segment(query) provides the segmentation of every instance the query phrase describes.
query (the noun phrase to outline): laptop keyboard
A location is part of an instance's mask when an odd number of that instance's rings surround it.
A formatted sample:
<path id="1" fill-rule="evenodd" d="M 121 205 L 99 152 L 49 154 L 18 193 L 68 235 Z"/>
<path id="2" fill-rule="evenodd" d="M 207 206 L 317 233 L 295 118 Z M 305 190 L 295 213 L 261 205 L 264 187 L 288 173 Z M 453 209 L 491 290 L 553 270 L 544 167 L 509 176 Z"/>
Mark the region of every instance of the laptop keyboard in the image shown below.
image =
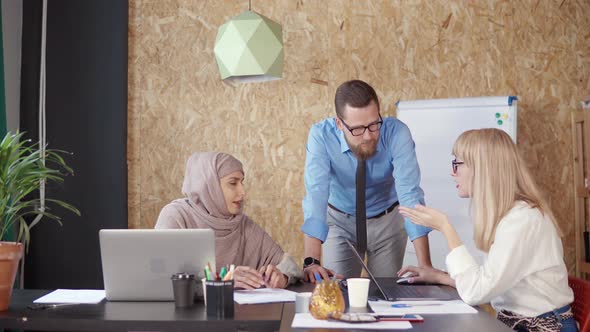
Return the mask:
<path id="1" fill-rule="evenodd" d="M 447 293 L 437 286 L 422 286 L 418 287 L 408 286 L 400 286 L 393 289 L 386 289 L 384 290 L 389 300 L 414 299 L 429 299 L 448 300 L 453 299 L 451 295 Z"/>
<path id="2" fill-rule="evenodd" d="M 427 294 L 421 289 L 417 287 L 413 287 L 409 286 L 408 287 L 400 286 L 402 287 L 397 287 L 395 290 L 395 294 L 392 294 L 392 292 L 387 290 L 384 290 L 386 294 L 389 298 L 415 298 L 426 297 Z"/>

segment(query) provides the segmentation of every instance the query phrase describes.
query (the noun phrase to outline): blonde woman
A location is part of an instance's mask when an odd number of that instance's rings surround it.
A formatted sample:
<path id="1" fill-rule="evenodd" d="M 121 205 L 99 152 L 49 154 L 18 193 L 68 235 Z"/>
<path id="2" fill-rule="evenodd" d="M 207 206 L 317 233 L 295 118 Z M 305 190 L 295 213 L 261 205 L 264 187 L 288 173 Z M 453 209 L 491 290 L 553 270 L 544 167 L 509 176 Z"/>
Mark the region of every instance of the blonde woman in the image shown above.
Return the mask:
<path id="1" fill-rule="evenodd" d="M 433 282 L 454 286 L 463 300 L 472 305 L 490 302 L 498 314 L 498 319 L 514 329 L 521 331 L 578 331 L 569 305 L 573 300 L 573 293 L 568 285 L 567 270 L 564 263 L 560 229 L 548 205 L 519 154 L 515 144 L 505 132 L 495 129 L 468 130 L 458 138 L 453 147 L 452 175 L 460 197 L 471 198 L 471 209 L 474 225 L 474 237 L 477 248 L 487 253 L 487 260 L 480 266 L 469 253 L 445 214 L 437 210 L 420 205 L 414 208 L 400 207 L 400 213 L 415 223 L 438 230 L 446 237 L 450 251 L 446 258 L 448 273 L 432 268 L 405 267 L 397 273 L 401 275 L 411 272 L 410 282 Z"/>

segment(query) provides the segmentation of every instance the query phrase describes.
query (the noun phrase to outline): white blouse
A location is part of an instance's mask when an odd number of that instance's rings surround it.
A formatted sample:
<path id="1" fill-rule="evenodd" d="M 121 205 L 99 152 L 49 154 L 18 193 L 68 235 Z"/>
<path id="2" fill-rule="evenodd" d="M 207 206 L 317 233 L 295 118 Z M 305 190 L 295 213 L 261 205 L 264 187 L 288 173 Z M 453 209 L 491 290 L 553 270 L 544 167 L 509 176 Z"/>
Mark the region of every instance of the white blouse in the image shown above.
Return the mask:
<path id="1" fill-rule="evenodd" d="M 463 245 L 452 250 L 446 257 L 446 264 L 451 278 L 455 280 L 458 293 L 465 302 L 472 305 L 490 302 L 495 311 L 506 310 L 530 317 L 536 316 L 572 303 L 574 293 L 568 285 L 568 273 L 563 258 L 562 242 L 551 220 L 535 208 L 531 208 L 527 203 L 519 201 L 498 224 L 493 244 L 483 265 L 479 265 Z"/>

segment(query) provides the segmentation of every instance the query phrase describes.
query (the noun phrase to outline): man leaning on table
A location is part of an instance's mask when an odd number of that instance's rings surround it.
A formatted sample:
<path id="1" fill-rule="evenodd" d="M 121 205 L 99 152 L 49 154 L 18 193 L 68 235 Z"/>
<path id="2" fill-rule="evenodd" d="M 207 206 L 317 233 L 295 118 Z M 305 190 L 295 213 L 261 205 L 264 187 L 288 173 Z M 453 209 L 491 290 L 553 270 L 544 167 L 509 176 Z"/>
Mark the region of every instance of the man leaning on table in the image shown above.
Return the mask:
<path id="1" fill-rule="evenodd" d="M 401 268 L 408 235 L 415 248 L 420 266 L 431 266 L 427 233 L 432 229 L 413 224 L 409 220 L 404 221 L 397 208 L 399 204 L 412 207 L 419 203 L 424 205 L 424 194 L 420 186 L 420 172 L 410 131 L 405 124 L 393 117 L 381 118 L 378 98 L 374 89 L 368 83 L 358 80 L 344 82 L 337 90 L 335 97 L 336 117 L 327 119 L 313 125 L 310 130 L 306 149 L 305 180 L 306 195 L 303 201 L 304 221 L 302 229 L 305 235 L 305 255 L 304 264 L 305 280 L 315 282 L 314 272 L 319 272 L 324 279 L 333 274 L 339 274 L 347 278 L 361 276 L 361 267 L 345 240 L 355 244 L 363 256 L 366 250 L 369 269 L 378 277 L 392 277 Z M 360 230 L 357 236 L 357 226 Z"/>

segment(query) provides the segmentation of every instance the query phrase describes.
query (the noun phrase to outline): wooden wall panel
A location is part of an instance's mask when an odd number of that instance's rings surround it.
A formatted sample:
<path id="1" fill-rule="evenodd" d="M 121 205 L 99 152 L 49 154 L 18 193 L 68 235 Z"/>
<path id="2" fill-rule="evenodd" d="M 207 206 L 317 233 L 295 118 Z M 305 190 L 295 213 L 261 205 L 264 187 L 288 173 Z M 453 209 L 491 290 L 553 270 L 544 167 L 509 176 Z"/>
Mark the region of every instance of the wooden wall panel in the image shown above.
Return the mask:
<path id="1" fill-rule="evenodd" d="M 590 4 L 586 1 L 429 1 L 275 0 L 253 1 L 252 9 L 282 24 L 285 46 L 285 67 L 283 80 L 259 84 L 233 85 L 220 80 L 213 52 L 217 28 L 227 20 L 247 9 L 248 1 L 147 1 L 131 0 L 130 4 L 129 47 L 129 226 L 133 228 L 153 228 L 160 209 L 171 200 L 179 197 L 185 161 L 192 151 L 215 150 L 229 152 L 242 160 L 245 166 L 248 197 L 246 212 L 261 225 L 289 252 L 302 258 L 303 237 L 299 229 L 302 222 L 303 172 L 307 134 L 312 124 L 333 114 L 333 95 L 337 86 L 345 80 L 359 78 L 367 81 L 375 87 L 382 101 L 384 115 L 395 115 L 395 102 L 401 99 L 445 98 L 493 95 L 519 95 L 518 143 L 541 185 L 546 190 L 566 235 L 564 239 L 568 267 L 573 267 L 573 187 L 570 114 L 590 88 Z"/>

